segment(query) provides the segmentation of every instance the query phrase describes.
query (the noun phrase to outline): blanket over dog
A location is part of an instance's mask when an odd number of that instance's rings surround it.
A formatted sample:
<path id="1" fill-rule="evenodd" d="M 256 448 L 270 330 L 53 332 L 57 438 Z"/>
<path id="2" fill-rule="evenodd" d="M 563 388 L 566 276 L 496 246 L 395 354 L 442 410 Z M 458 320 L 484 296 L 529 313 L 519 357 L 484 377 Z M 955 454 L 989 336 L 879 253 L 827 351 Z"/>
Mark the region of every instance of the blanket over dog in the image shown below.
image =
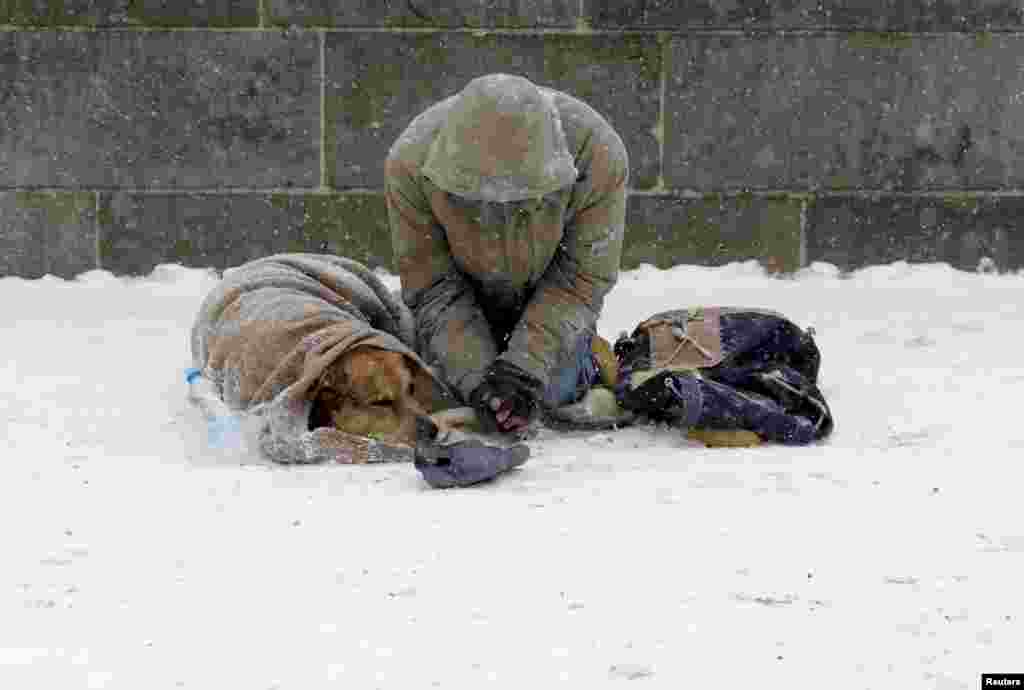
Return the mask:
<path id="1" fill-rule="evenodd" d="M 310 393 L 326 369 L 344 353 L 361 346 L 371 346 L 405 354 L 414 369 L 416 398 L 428 413 L 456 405 L 447 387 L 415 352 L 412 312 L 368 268 L 350 259 L 318 254 L 277 254 L 226 271 L 222 281 L 203 301 L 191 332 L 192 364 L 213 382 L 226 405 L 259 418 L 259 447 L 270 459 L 280 462 L 368 462 L 367 443 L 380 454 L 383 445 L 330 428 L 308 429 L 312 404 Z M 407 457 L 391 458 L 412 460 L 410 448 Z"/>

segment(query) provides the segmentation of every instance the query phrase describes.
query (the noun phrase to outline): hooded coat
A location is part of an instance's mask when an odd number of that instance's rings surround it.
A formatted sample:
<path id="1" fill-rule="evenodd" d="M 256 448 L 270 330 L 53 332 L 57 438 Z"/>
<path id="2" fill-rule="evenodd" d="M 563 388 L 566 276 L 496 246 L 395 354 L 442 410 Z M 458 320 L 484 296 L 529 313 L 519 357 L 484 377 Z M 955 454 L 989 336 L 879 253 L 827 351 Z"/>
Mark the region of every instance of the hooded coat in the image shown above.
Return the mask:
<path id="1" fill-rule="evenodd" d="M 418 352 L 466 401 L 483 379 L 484 371 L 497 359 L 505 360 L 548 386 L 556 369 L 574 358 L 582 336 L 593 333 L 606 295 L 617 281 L 624 231 L 629 158 L 620 137 L 600 114 L 576 98 L 511 75 L 490 75 L 473 80 L 461 93 L 436 104 L 415 118 L 393 145 L 386 162 L 386 191 L 390 225 L 403 298 L 414 315 Z"/>

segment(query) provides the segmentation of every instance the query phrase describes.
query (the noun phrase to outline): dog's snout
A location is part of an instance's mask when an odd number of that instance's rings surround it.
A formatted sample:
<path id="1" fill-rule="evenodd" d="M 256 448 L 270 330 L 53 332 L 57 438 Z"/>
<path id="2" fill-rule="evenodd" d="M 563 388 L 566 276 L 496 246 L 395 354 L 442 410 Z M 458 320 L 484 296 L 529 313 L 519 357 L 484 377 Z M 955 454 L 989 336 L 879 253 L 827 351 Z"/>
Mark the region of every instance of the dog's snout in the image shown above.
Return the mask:
<path id="1" fill-rule="evenodd" d="M 416 418 L 416 438 L 418 442 L 429 442 L 435 440 L 439 432 L 439 428 L 435 422 L 428 416 L 419 414 Z"/>

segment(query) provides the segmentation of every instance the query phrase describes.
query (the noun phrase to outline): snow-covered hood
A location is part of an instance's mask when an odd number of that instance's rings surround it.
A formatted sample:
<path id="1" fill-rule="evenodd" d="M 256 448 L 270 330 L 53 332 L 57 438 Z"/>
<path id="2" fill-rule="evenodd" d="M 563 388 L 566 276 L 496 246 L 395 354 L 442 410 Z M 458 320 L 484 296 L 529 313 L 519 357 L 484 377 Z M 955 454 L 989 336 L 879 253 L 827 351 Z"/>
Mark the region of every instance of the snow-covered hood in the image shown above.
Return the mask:
<path id="1" fill-rule="evenodd" d="M 542 196 L 573 184 L 577 177 L 577 170 L 567 146 L 553 92 L 539 87 L 522 77 L 503 74 L 493 74 L 474 79 L 453 99 L 448 116 L 430 147 L 422 173 L 441 189 L 468 199 L 501 202 L 519 201 Z"/>

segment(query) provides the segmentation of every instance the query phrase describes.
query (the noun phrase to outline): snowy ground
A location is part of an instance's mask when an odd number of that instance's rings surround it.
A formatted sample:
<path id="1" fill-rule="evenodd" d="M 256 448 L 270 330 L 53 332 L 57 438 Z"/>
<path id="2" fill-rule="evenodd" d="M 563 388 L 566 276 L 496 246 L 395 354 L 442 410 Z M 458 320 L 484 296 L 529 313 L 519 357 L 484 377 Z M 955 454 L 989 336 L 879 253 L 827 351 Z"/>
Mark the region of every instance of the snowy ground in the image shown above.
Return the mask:
<path id="1" fill-rule="evenodd" d="M 495 483 L 467 490 L 430 491 L 411 466 L 281 468 L 244 456 L 213 456 L 203 450 L 198 415 L 185 403 L 182 371 L 189 363 L 187 336 L 195 309 L 215 278 L 201 271 L 163 265 L 148 278 L 130 280 L 92 271 L 76 281 L 1 279 L 0 448 L 0 688 L 253 689 L 490 687 L 594 687 L 634 683 L 639 687 L 889 688 L 976 688 L 982 672 L 1024 672 L 1024 517 L 1021 506 L 1024 430 L 1019 407 L 1024 377 L 1024 277 L 963 274 L 943 265 L 880 265 L 843 278 L 828 265 L 816 265 L 791 279 L 772 279 L 749 264 L 626 271 L 608 301 L 599 330 L 610 338 L 658 309 L 704 303 L 771 307 L 816 330 L 823 355 L 822 384 L 838 423 L 833 439 L 821 447 L 706 450 L 665 429 L 640 428 L 611 433 L 541 434 L 528 465 Z"/>

